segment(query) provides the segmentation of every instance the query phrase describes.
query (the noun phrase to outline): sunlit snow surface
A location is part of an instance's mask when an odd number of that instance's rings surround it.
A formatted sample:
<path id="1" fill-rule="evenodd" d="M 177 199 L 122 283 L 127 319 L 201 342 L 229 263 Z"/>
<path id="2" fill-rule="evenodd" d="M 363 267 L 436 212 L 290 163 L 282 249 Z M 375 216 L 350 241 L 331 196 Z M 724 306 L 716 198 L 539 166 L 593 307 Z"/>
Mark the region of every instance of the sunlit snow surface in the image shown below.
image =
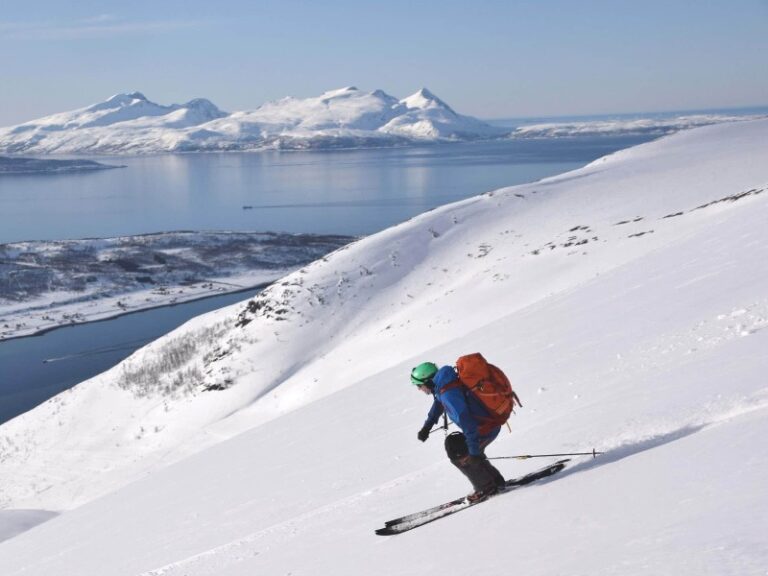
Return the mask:
<path id="1" fill-rule="evenodd" d="M 764 575 L 768 561 L 768 456 L 764 448 L 768 425 L 768 228 L 768 120 L 698 128 L 611 155 L 580 170 L 532 184 L 508 188 L 446 206 L 359 241 L 282 279 L 258 298 L 202 316 L 134 354 L 122 364 L 0 427 L 0 501 L 5 509 L 64 511 L 59 516 L 0 544 L 1 574 L 153 575 L 358 574 L 619 574 Z M 451 364 L 458 355 L 479 350 L 508 373 L 525 405 L 488 452 L 490 456 L 597 449 L 607 454 L 576 463 L 551 481 L 531 486 L 401 536 L 383 538 L 373 534 L 383 521 L 469 492 L 468 484 L 446 459 L 437 434 L 424 445 L 415 439 L 430 403 L 408 383 L 409 368 L 423 360 Z M 519 475 L 543 462 L 498 461 L 505 476 Z"/>

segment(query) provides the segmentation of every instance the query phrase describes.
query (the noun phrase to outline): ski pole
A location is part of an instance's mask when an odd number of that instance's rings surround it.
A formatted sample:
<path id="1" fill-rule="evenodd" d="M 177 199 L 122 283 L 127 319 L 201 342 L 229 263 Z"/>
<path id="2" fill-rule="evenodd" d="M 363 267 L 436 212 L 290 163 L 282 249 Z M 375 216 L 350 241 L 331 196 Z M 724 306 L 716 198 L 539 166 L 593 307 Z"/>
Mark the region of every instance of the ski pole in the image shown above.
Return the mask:
<path id="1" fill-rule="evenodd" d="M 602 452 L 598 452 L 594 449 L 590 452 L 567 453 L 549 454 L 519 455 L 513 456 L 500 457 L 496 457 L 488 458 L 488 460 L 509 459 L 525 459 L 545 457 L 577 456 L 584 455 L 590 455 L 595 457 L 604 453 Z"/>
<path id="2" fill-rule="evenodd" d="M 444 424 L 433 429 L 429 432 L 430 435 L 435 432 L 442 430 L 443 430 L 447 431 L 448 427 L 452 424 L 445 421 Z"/>

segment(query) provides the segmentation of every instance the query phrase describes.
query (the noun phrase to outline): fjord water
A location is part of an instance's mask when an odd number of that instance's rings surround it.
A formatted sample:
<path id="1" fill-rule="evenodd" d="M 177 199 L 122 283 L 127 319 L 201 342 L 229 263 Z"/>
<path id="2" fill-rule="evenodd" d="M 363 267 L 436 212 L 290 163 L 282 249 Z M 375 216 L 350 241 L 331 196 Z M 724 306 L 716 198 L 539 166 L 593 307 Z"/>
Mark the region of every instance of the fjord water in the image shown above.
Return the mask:
<path id="1" fill-rule="evenodd" d="M 80 174 L 0 177 L 1 242 L 105 237 L 178 230 L 237 230 L 368 235 L 437 206 L 501 187 L 535 180 L 570 170 L 603 155 L 641 141 L 638 137 L 514 140 L 383 149 L 336 151 L 189 154 L 131 157 L 95 157 L 102 163 L 126 166 L 119 169 Z"/>
<path id="2" fill-rule="evenodd" d="M 260 288 L 246 291 L 221 295 L 181 304 L 132 313 L 108 320 L 56 329 L 38 336 L 15 339 L 0 343 L 0 424 L 80 382 L 106 370 L 118 363 L 138 348 L 172 330 L 197 315 L 247 299 L 258 293 Z"/>
<path id="3" fill-rule="evenodd" d="M 373 150 L 169 155 L 145 157 L 95 158 L 100 162 L 127 166 L 120 169 L 92 173 L 0 178 L 0 242 L 117 236 L 175 230 L 232 230 L 305 232 L 367 235 L 437 206 L 508 185 L 528 182 L 575 169 L 599 157 L 650 138 L 624 137 L 518 140 Z M 56 394 L 116 364 L 140 346 L 199 314 L 248 298 L 250 293 L 239 293 L 133 314 L 102 322 L 61 328 L 38 336 L 0 342 L 0 424 Z"/>

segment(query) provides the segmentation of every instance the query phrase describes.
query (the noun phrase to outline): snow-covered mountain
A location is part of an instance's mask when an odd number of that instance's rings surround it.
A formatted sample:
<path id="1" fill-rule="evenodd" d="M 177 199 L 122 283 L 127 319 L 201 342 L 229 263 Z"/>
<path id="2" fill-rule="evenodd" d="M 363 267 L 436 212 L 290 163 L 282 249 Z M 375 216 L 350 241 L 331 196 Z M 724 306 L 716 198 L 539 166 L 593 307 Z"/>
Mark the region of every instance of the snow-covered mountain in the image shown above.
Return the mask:
<path id="1" fill-rule="evenodd" d="M 134 354 L 120 365 L 0 427 L 0 521 L 11 527 L 47 519 L 46 511 L 64 511 L 59 516 L 0 544 L 2 575 L 151 575 L 350 574 L 464 574 L 516 572 L 523 574 L 639 574 L 759 575 L 768 564 L 768 492 L 768 454 L 763 450 L 768 429 L 768 265 L 768 119 L 694 129 L 608 156 L 582 169 L 531 184 L 500 190 L 437 209 L 357 242 L 282 279 L 256 299 L 201 316 Z M 401 536 L 384 539 L 372 533 L 385 520 L 469 492 L 469 485 L 447 461 L 437 433 L 424 446 L 415 438 L 431 402 L 408 383 L 409 369 L 421 360 L 450 363 L 461 354 L 479 350 L 508 373 L 525 405 L 487 452 L 490 457 L 599 449 L 605 455 L 576 463 L 552 481 L 534 485 Z M 538 464 L 502 459 L 500 471 L 514 477 Z"/>
<path id="2" fill-rule="evenodd" d="M 627 135 L 650 136 L 658 137 L 683 130 L 720 123 L 761 119 L 766 118 L 765 114 L 740 115 L 722 114 L 688 114 L 656 117 L 652 115 L 640 118 L 621 118 L 597 120 L 540 122 L 518 126 L 510 133 L 509 138 L 553 138 L 594 136 Z"/>
<path id="3" fill-rule="evenodd" d="M 475 139 L 501 136 L 509 130 L 491 126 L 473 118 L 457 114 L 448 105 L 425 89 L 401 101 L 380 90 L 365 92 L 352 87 L 326 92 L 318 97 L 302 99 L 287 98 L 267 103 L 252 111 L 225 113 L 206 99 L 196 99 L 182 105 L 164 106 L 150 102 L 142 93 L 118 94 L 101 103 L 77 110 L 58 114 L 0 130 L 0 151 L 7 153 L 137 153 L 257 149 L 269 147 L 302 148 L 381 146 L 429 141 Z"/>

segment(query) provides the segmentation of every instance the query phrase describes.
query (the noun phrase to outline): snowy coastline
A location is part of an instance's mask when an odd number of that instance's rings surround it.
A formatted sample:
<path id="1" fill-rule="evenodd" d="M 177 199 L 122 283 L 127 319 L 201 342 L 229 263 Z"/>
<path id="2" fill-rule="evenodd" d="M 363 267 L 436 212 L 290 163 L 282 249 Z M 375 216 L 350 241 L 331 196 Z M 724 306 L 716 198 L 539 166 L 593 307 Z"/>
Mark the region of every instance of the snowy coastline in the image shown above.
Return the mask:
<path id="1" fill-rule="evenodd" d="M 42 333 L 58 327 L 113 318 L 128 313 L 181 303 L 227 293 L 239 292 L 265 285 L 353 240 L 348 236 L 225 232 L 175 232 L 105 239 L 91 239 L 51 242 L 23 242 L 0 245 L 0 269 L 3 273 L 0 285 L 0 341 Z"/>

